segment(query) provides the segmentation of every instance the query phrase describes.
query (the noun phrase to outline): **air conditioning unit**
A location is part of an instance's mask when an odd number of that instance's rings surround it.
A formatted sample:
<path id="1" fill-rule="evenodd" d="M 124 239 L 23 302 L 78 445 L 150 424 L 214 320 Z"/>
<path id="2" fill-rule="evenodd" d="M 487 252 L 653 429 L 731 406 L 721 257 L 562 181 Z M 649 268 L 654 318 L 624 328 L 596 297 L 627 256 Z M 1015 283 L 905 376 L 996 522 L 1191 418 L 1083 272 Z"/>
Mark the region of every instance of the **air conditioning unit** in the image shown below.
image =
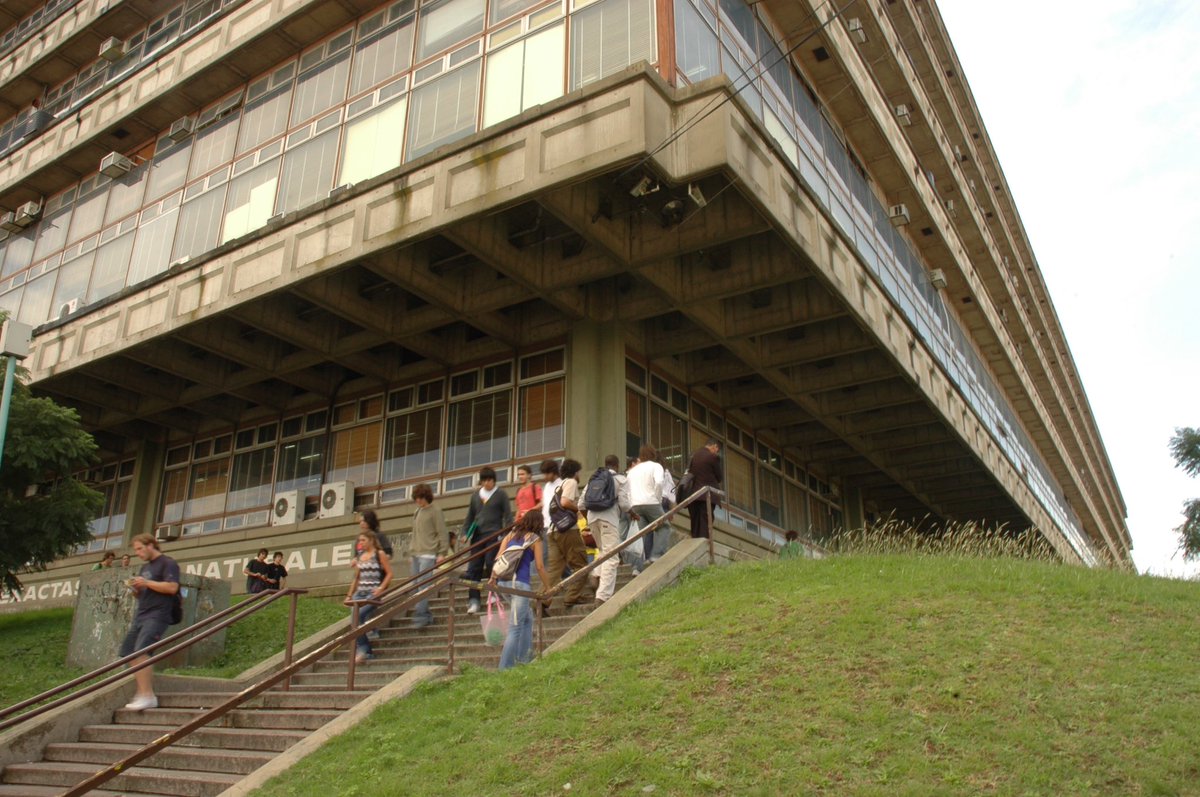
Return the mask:
<path id="1" fill-rule="evenodd" d="M 342 481 L 322 485 L 319 510 L 319 519 L 343 517 L 353 511 L 354 486 L 352 482 Z"/>
<path id="2" fill-rule="evenodd" d="M 182 531 L 181 525 L 177 524 L 166 524 L 155 527 L 154 535 L 156 540 L 163 541 L 170 541 L 178 539 L 181 535 Z"/>
<path id="3" fill-rule="evenodd" d="M 22 227 L 26 227 L 33 223 L 41 215 L 42 209 L 41 201 L 30 201 L 21 205 L 15 212 L 15 222 Z"/>
<path id="4" fill-rule="evenodd" d="M 944 290 L 947 286 L 947 282 L 945 274 L 942 269 L 933 269 L 930 273 L 930 281 L 933 287 L 938 290 Z"/>
<path id="5" fill-rule="evenodd" d="M 195 127 L 195 122 L 194 118 L 189 116 L 178 119 L 173 122 L 168 132 L 168 137 L 175 142 L 180 142 L 186 139 L 192 135 Z"/>
<path id="6" fill-rule="evenodd" d="M 111 37 L 102 42 L 98 54 L 100 58 L 110 62 L 115 62 L 124 57 L 125 53 L 124 42 L 116 37 Z"/>
<path id="7" fill-rule="evenodd" d="M 898 104 L 894 109 L 897 120 L 901 126 L 907 127 L 911 125 L 912 121 L 912 117 L 909 107 L 905 104 Z"/>
<path id="8" fill-rule="evenodd" d="M 101 160 L 99 171 L 106 176 L 113 179 L 118 178 L 131 171 L 134 167 L 134 162 L 122 154 L 115 152 L 110 152 Z"/>
<path id="9" fill-rule="evenodd" d="M 953 148 L 953 153 L 957 161 L 964 162 L 968 159 L 966 155 L 959 146 L 955 145 Z"/>
<path id="10" fill-rule="evenodd" d="M 850 18 L 847 23 L 847 28 L 852 39 L 860 44 L 866 43 L 867 39 L 867 35 L 860 18 Z"/>
<path id="11" fill-rule="evenodd" d="M 910 220 L 907 208 L 905 204 L 896 204 L 889 207 L 889 218 L 892 225 L 896 227 L 907 225 Z"/>
<path id="12" fill-rule="evenodd" d="M 945 203 L 945 207 L 948 215 L 952 218 L 956 218 L 956 207 L 955 200 L 951 199 L 947 199 Z"/>
<path id="13" fill-rule="evenodd" d="M 271 516 L 271 525 L 274 526 L 295 524 L 301 522 L 304 517 L 304 495 L 296 489 L 289 491 L 283 491 L 276 494 Z"/>
<path id="14" fill-rule="evenodd" d="M 0 215 L 0 229 L 13 233 L 19 232 L 24 228 L 16 222 L 16 214 L 13 210 Z"/>
<path id="15" fill-rule="evenodd" d="M 60 319 L 75 312 L 78 308 L 79 304 L 79 298 L 74 298 L 65 302 L 58 308 L 58 312 L 56 318 Z"/>

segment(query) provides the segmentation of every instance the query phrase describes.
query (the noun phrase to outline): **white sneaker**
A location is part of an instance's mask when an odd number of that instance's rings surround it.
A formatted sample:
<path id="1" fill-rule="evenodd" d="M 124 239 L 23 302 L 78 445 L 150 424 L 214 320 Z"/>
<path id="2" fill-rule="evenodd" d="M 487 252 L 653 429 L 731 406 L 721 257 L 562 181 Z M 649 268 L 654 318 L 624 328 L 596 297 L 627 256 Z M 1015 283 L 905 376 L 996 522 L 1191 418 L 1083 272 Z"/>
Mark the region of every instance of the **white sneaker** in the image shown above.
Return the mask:
<path id="1" fill-rule="evenodd" d="M 129 703 L 125 705 L 125 709 L 139 711 L 158 707 L 158 701 L 156 695 L 152 694 L 150 695 L 137 695 Z"/>
<path id="2" fill-rule="evenodd" d="M 472 600 L 469 604 L 467 611 L 468 614 L 473 615 L 478 614 L 480 610 L 480 604 L 478 601 Z"/>

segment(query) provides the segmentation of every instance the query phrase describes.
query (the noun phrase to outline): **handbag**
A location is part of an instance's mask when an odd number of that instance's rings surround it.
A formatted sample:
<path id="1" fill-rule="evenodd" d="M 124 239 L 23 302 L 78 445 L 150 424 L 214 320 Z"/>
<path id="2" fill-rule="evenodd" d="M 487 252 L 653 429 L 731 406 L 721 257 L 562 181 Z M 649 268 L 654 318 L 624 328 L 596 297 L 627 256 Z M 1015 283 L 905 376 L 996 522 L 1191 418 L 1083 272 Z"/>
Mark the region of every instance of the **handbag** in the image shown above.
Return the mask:
<path id="1" fill-rule="evenodd" d="M 494 561 L 492 569 L 492 576 L 497 580 L 511 580 L 517 571 L 526 551 L 539 539 L 537 534 L 529 533 L 519 545 L 510 545 L 498 553 Z"/>
<path id="2" fill-rule="evenodd" d="M 677 502 L 681 502 L 687 499 L 695 490 L 695 476 L 690 470 L 685 472 L 676 486 L 676 498 Z"/>
<path id="3" fill-rule="evenodd" d="M 481 617 L 481 622 L 485 643 L 490 646 L 499 646 L 503 644 L 508 632 L 508 625 L 506 615 L 498 593 L 490 592 L 488 597 L 486 614 Z"/>

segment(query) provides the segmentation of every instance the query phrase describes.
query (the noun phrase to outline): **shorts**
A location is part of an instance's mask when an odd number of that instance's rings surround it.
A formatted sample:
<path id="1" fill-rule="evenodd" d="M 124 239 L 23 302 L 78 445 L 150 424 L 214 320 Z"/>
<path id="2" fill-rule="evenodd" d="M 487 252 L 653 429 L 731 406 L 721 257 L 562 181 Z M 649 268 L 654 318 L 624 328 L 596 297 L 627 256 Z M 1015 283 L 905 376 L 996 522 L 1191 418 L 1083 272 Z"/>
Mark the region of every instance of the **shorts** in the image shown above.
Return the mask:
<path id="1" fill-rule="evenodd" d="M 168 628 L 168 620 L 154 617 L 135 619 L 120 647 L 119 656 L 123 658 L 131 654 L 142 650 L 163 638 Z"/>

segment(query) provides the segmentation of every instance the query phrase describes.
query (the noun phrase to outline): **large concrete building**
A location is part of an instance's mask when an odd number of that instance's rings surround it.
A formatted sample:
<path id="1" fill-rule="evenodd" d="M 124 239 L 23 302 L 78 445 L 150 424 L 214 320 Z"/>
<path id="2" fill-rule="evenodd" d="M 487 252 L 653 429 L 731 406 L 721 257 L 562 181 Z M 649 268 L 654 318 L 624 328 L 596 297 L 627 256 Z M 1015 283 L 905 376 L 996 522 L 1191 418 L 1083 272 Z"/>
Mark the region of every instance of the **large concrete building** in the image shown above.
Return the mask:
<path id="1" fill-rule="evenodd" d="M 706 436 L 723 440 L 729 502 L 719 515 L 721 534 L 749 545 L 795 527 L 816 534 L 885 515 L 1036 527 L 1068 562 L 1131 565 L 1125 506 L 1043 278 L 936 6 L 928 0 L 839 5 L 811 0 L 151 0 L 11 0 L 0 6 L 0 206 L 4 207 L 0 307 L 37 328 L 29 366 L 34 390 L 77 408 L 104 451 L 91 477 L 109 499 L 90 550 L 124 546 L 131 534 L 160 527 L 180 560 L 233 576 L 261 541 L 339 579 L 353 506 L 376 505 L 400 529 L 412 484 L 432 482 L 453 515 L 485 464 L 511 482 L 517 465 L 570 454 L 586 463 L 651 442 L 678 476 Z M 88 552 L 35 577 L 62 582 L 96 556 Z"/>

